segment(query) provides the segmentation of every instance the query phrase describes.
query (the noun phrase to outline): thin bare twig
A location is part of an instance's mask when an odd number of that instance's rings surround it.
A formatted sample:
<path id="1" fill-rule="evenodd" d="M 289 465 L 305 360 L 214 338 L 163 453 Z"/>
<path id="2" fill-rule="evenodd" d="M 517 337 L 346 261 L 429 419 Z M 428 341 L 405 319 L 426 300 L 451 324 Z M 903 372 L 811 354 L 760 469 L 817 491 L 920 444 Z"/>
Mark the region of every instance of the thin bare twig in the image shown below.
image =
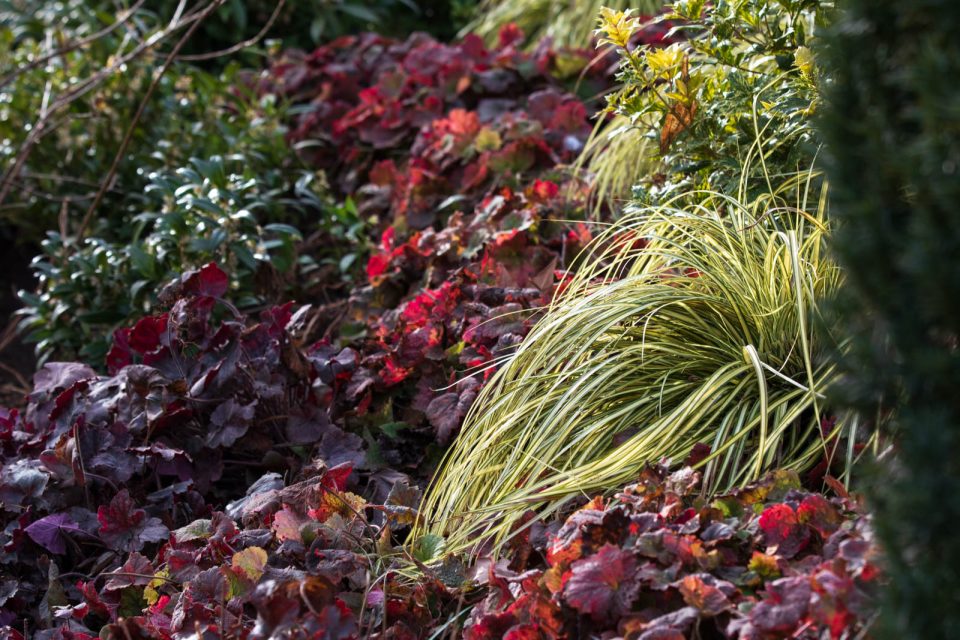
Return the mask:
<path id="1" fill-rule="evenodd" d="M 20 75 L 44 64 L 50 60 L 64 55 L 92 43 L 109 34 L 128 21 L 144 3 L 146 0 L 138 0 L 135 4 L 123 13 L 117 21 L 97 32 L 50 53 L 40 57 L 12 71 L 0 78 L 0 88 L 4 87 Z"/>
<path id="2" fill-rule="evenodd" d="M 260 31 L 253 37 L 227 48 L 217 51 L 200 54 L 187 54 L 178 56 L 178 60 L 189 61 L 201 61 L 208 60 L 235 53 L 255 44 L 262 39 L 274 24 L 285 4 L 286 0 L 279 0 L 274 10 Z"/>
<path id="3" fill-rule="evenodd" d="M 12 367 L 1 361 L 0 362 L 0 370 L 4 371 L 16 381 L 17 386 L 9 385 L 10 390 L 26 395 L 31 392 L 32 386 L 21 373 Z"/>
<path id="4" fill-rule="evenodd" d="M 11 317 L 3 331 L 0 335 L 0 352 L 6 349 L 18 336 L 18 322 L 16 317 Z"/>
<path id="5" fill-rule="evenodd" d="M 77 234 L 78 243 L 82 239 L 89 224 L 117 172 L 120 163 L 132 139 L 135 130 L 153 94 L 164 75 L 176 58 L 178 53 L 205 19 L 224 4 L 225 0 L 213 0 L 203 11 L 199 13 L 189 28 L 177 42 L 161 67 L 155 74 L 128 128 L 110 167 L 93 201 L 84 216 Z"/>
<path id="6" fill-rule="evenodd" d="M 93 75 L 78 83 L 55 100 L 44 114 L 38 118 L 20 149 L 12 165 L 7 171 L 0 185 L 0 205 L 4 201 L 11 188 L 14 177 L 21 171 L 32 150 L 42 136 L 47 133 L 51 118 L 61 110 L 92 90 L 118 69 L 164 39 L 172 33 L 204 17 L 203 12 L 194 12 L 185 17 L 176 25 L 147 38 L 129 53 L 118 57 L 111 63 Z"/>

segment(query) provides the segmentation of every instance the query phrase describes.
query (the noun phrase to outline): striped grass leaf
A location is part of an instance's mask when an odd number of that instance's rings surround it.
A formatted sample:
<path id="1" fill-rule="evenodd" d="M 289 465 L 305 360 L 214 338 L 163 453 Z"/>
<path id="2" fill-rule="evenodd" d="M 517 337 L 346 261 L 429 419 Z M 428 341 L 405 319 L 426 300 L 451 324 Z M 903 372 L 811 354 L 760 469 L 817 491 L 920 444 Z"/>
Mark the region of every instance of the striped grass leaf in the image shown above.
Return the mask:
<path id="1" fill-rule="evenodd" d="M 414 535 L 443 535 L 447 552 L 478 551 L 480 542 L 498 546 L 514 534 L 524 512 L 532 508 L 546 516 L 556 512 L 574 498 L 611 490 L 631 481 L 645 464 L 662 460 L 681 461 L 699 444 L 710 445 L 710 455 L 698 463 L 707 491 L 724 491 L 748 482 L 775 468 L 806 470 L 831 450 L 821 433 L 823 391 L 837 375 L 830 356 L 838 346 L 820 318 L 819 305 L 840 283 L 840 272 L 827 253 L 826 187 L 809 189 L 819 179 L 809 174 L 770 196 L 747 202 L 716 193 L 632 212 L 598 235 L 587 263 L 483 391 L 427 493 L 421 511 L 424 523 Z M 798 193 L 792 207 L 785 204 L 786 193 Z M 810 208 L 806 199 L 816 190 L 818 199 Z"/>

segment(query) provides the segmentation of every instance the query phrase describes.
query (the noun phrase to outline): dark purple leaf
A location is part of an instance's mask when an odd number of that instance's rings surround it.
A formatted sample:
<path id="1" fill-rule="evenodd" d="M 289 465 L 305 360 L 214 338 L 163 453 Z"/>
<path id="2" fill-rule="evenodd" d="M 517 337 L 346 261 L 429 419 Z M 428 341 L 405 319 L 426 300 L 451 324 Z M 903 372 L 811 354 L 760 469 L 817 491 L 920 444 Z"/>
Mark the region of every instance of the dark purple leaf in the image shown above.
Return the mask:
<path id="1" fill-rule="evenodd" d="M 126 450 L 132 440 L 130 433 L 119 424 L 113 424 L 108 428 L 88 424 L 77 428 L 77 447 L 83 462 L 82 470 L 107 478 L 117 484 L 126 482 L 143 467 L 137 456 Z"/>
<path id="2" fill-rule="evenodd" d="M 254 416 L 254 411 L 257 401 L 244 405 L 231 398 L 217 407 L 210 416 L 210 427 L 205 441 L 208 447 L 214 448 L 231 446 L 246 433 Z"/>
<path id="3" fill-rule="evenodd" d="M 54 362 L 47 362 L 34 376 L 34 387 L 32 396 L 58 390 L 63 391 L 78 381 L 84 379 L 95 378 L 97 374 L 94 370 L 86 365 L 78 363 Z"/>
<path id="4" fill-rule="evenodd" d="M 345 464 L 355 467 L 362 466 L 365 460 L 364 442 L 361 437 L 351 433 L 336 429 L 325 434 L 318 447 L 318 454 L 330 469 Z"/>
<path id="5" fill-rule="evenodd" d="M 47 516 L 36 521 L 24 529 L 31 539 L 51 552 L 57 554 L 64 554 L 66 550 L 64 537 L 66 533 L 84 532 L 67 514 L 61 513 Z"/>
<path id="6" fill-rule="evenodd" d="M 458 384 L 457 391 L 444 394 L 433 399 L 428 406 L 425 413 L 427 418 L 437 431 L 437 439 L 442 444 L 446 444 L 457 432 L 478 394 L 479 384 L 474 378 L 466 378 Z"/>
<path id="7" fill-rule="evenodd" d="M 237 521 L 242 521 L 245 517 L 259 513 L 260 509 L 265 509 L 271 506 L 278 506 L 279 492 L 284 486 L 283 479 L 278 473 L 270 472 L 262 476 L 247 489 L 245 497 L 229 503 L 226 508 L 226 515 Z"/>
<path id="8" fill-rule="evenodd" d="M 169 531 L 157 517 L 147 517 L 145 510 L 137 508 L 128 491 L 124 489 L 119 492 L 108 505 L 99 506 L 97 517 L 100 524 L 99 534 L 102 540 L 113 549 L 131 552 L 141 550 L 146 543 L 163 541 L 169 536 Z"/>
<path id="9" fill-rule="evenodd" d="M 299 444 L 316 443 L 331 427 L 331 423 L 326 411 L 315 407 L 310 407 L 306 410 L 302 409 L 291 413 L 286 425 L 286 435 L 289 442 Z"/>

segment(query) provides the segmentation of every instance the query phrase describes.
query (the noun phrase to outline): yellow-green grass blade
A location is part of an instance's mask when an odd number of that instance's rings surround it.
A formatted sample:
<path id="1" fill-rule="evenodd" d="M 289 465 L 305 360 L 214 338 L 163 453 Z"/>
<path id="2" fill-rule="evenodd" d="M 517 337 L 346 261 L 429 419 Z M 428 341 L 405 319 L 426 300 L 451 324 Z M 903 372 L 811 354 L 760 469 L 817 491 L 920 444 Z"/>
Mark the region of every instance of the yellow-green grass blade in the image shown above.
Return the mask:
<path id="1" fill-rule="evenodd" d="M 701 463 L 708 492 L 732 488 L 778 466 L 801 470 L 812 466 L 825 450 L 819 428 L 820 398 L 835 374 L 827 354 L 834 346 L 829 336 L 813 333 L 809 319 L 818 316 L 817 303 L 838 287 L 840 274 L 823 249 L 828 229 L 824 198 L 814 212 L 783 204 L 784 195 L 798 189 L 798 206 L 808 195 L 795 180 L 763 202 L 744 202 L 718 194 L 703 194 L 696 205 L 651 207 L 630 215 L 599 234 L 586 265 L 485 388 L 426 495 L 422 509 L 424 524 L 413 536 L 429 532 L 446 536 L 448 551 L 476 551 L 479 543 L 503 544 L 530 508 L 549 516 L 578 496 L 610 490 L 630 481 L 645 464 L 665 459 L 678 463 L 700 442 L 713 449 Z M 624 236 L 645 238 L 646 247 L 634 250 Z"/>
<path id="2" fill-rule="evenodd" d="M 663 0 L 481 0 L 476 9 L 476 18 L 463 29 L 461 37 L 474 32 L 493 45 L 501 28 L 509 24 L 516 24 L 527 36 L 527 47 L 534 48 L 545 37 L 551 38 L 555 46 L 562 47 L 585 48 L 591 45 L 596 18 L 603 6 L 620 11 L 634 9 L 637 13 L 651 15 L 660 11 L 667 2 Z"/>

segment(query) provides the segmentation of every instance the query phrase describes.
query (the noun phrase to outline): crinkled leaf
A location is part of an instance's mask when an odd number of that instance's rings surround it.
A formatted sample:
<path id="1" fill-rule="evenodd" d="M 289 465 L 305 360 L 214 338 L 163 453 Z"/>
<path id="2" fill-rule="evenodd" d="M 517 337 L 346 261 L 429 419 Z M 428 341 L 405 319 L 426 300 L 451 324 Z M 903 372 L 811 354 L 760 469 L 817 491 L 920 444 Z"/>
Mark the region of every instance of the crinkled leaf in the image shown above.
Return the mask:
<path id="1" fill-rule="evenodd" d="M 234 554 L 231 560 L 231 568 L 238 572 L 242 572 L 250 582 L 256 582 L 262 576 L 268 560 L 267 552 L 263 549 L 258 547 L 250 547 Z"/>
<path id="2" fill-rule="evenodd" d="M 100 524 L 99 533 L 102 540 L 112 549 L 131 552 L 141 550 L 146 543 L 164 541 L 170 533 L 158 518 L 148 516 L 144 510 L 138 508 L 125 488 L 117 494 L 108 505 L 103 505 L 98 508 L 97 517 Z"/>
<path id="3" fill-rule="evenodd" d="M 717 580 L 708 574 L 702 575 L 688 575 L 681 579 L 678 585 L 679 590 L 687 604 L 696 608 L 703 616 L 712 617 L 730 609 L 732 605 L 728 597 L 715 585 Z M 734 585 L 729 585 L 732 591 Z"/>
<path id="4" fill-rule="evenodd" d="M 178 544 L 201 539 L 205 540 L 210 537 L 211 520 L 207 519 L 198 519 L 187 525 L 173 531 L 172 533 L 175 540 Z"/>
<path id="5" fill-rule="evenodd" d="M 229 284 L 228 276 L 214 263 L 210 263 L 198 270 L 189 272 L 182 277 L 184 292 L 191 295 L 207 296 L 217 298 L 222 297 L 227 291 Z"/>
<path id="6" fill-rule="evenodd" d="M 769 506 L 764 510 L 759 519 L 759 526 L 764 535 L 766 544 L 776 548 L 776 553 L 790 559 L 808 544 L 810 536 L 809 530 L 799 522 L 797 514 L 791 506 L 787 504 L 780 503 Z"/>
<path id="7" fill-rule="evenodd" d="M 145 586 L 151 583 L 154 578 L 154 568 L 149 559 L 135 552 L 130 554 L 124 564 L 118 569 L 110 573 L 109 577 L 104 586 L 105 591 L 117 591 L 133 586 Z"/>
<path id="8" fill-rule="evenodd" d="M 636 573 L 636 558 L 631 553 L 611 544 L 606 544 L 600 548 L 596 554 L 573 562 L 571 566 L 571 573 L 564 586 L 563 597 L 574 609 L 597 620 L 602 620 L 617 616 L 622 616 L 630 610 L 640 586 Z"/>
<path id="9" fill-rule="evenodd" d="M 35 460 L 21 459 L 5 465 L 0 472 L 0 501 L 6 510 L 15 510 L 15 507 L 21 504 L 25 498 L 32 498 L 40 496 L 44 491 L 50 478 L 49 474 L 43 471 L 41 463 Z"/>
<path id="10" fill-rule="evenodd" d="M 254 416 L 254 410 L 257 403 L 256 400 L 244 406 L 231 398 L 218 406 L 210 416 L 210 427 L 206 439 L 207 446 L 214 448 L 231 446 L 246 433 Z"/>
<path id="11" fill-rule="evenodd" d="M 290 540 L 299 542 L 302 541 L 301 528 L 307 521 L 307 519 L 299 515 L 285 505 L 281 510 L 274 514 L 272 528 L 278 540 L 281 541 Z"/>
<path id="12" fill-rule="evenodd" d="M 798 521 L 814 528 L 822 539 L 826 539 L 838 529 L 842 521 L 842 517 L 837 507 L 821 495 L 811 494 L 802 501 L 797 510 L 797 517 Z"/>

